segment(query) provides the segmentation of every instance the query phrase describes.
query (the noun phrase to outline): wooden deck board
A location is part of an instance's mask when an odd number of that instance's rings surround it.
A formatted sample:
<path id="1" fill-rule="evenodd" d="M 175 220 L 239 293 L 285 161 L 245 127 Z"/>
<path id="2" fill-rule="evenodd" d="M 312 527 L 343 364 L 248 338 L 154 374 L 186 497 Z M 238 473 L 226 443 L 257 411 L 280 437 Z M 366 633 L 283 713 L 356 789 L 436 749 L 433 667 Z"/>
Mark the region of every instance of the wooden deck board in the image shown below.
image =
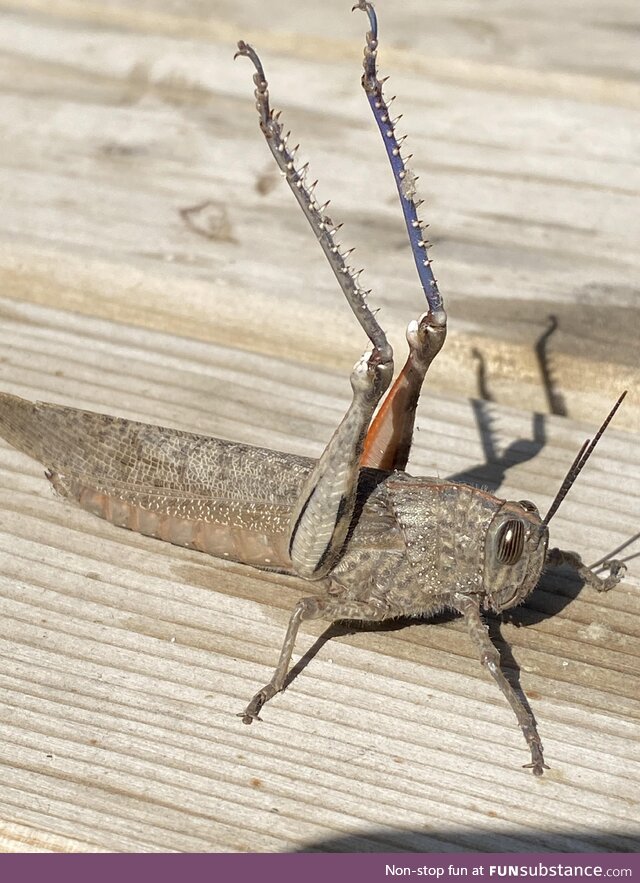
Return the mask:
<path id="1" fill-rule="evenodd" d="M 549 576 L 503 629 L 539 724 L 551 770 L 539 781 L 519 768 L 528 758 L 509 708 L 480 668 L 459 620 L 345 633 L 320 646 L 286 693 L 270 702 L 260 726 L 244 727 L 235 716 L 274 666 L 289 612 L 305 584 L 190 552 L 117 529 L 53 497 L 40 467 L 3 444 L 0 448 L 0 850 L 527 850 L 637 849 L 640 834 L 638 738 L 640 711 L 638 526 L 640 511 L 636 210 L 639 94 L 632 40 L 638 12 L 631 2 L 546 5 L 502 2 L 486 10 L 463 0 L 427 11 L 417 2 L 379 11 L 384 42 L 380 60 L 405 115 L 435 241 L 434 257 L 450 314 L 451 335 L 425 392 L 410 469 L 417 474 L 470 475 L 546 507 L 575 453 L 623 387 L 631 389 L 624 408 L 553 522 L 552 541 L 596 561 L 620 548 L 630 567 L 626 582 L 605 597 L 594 594 L 561 575 Z M 363 21 L 343 4 L 221 3 L 135 3 L 0 1 L 0 175 L 4 218 L 0 235 L 0 389 L 316 457 L 347 406 L 349 368 L 364 345 L 305 225 L 273 170 L 256 125 L 247 63 L 231 61 L 234 38 L 251 38 L 263 55 L 273 94 L 349 232 L 400 355 L 404 323 L 421 309 L 382 150 L 358 85 Z M 569 416 L 551 415 L 535 346 L 552 312 L 559 322 L 548 347 L 554 383 Z M 487 465 L 476 416 L 480 409 L 498 438 L 498 461 Z M 483 354 L 492 402 L 474 408 L 478 380 L 474 348 Z M 312 623 L 301 630 L 297 654 L 312 647 L 324 628 Z M 187 226 L 179 209 L 206 203 L 206 207 Z"/>

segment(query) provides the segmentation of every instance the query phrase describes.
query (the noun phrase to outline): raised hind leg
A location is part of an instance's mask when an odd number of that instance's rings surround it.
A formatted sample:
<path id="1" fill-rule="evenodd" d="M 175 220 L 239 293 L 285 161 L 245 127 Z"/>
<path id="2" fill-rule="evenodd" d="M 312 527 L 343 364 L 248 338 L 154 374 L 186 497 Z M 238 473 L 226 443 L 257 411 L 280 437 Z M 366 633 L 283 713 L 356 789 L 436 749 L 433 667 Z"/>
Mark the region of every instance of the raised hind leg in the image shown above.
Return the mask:
<path id="1" fill-rule="evenodd" d="M 358 276 L 348 266 L 334 239 L 335 227 L 315 198 L 313 185 L 307 186 L 307 168 L 296 169 L 294 151 L 290 151 L 277 115 L 270 108 L 268 86 L 261 61 L 253 48 L 242 41 L 238 45 L 238 54 L 248 57 L 256 69 L 254 76 L 255 94 L 261 129 L 276 160 L 323 250 L 348 302 L 371 343 L 373 349 L 359 360 L 351 375 L 353 398 L 348 410 L 306 483 L 294 508 L 290 528 L 289 554 L 295 571 L 306 579 L 317 580 L 326 575 L 339 559 L 355 508 L 360 462 L 366 434 L 376 407 L 390 383 L 393 372 L 393 353 L 384 333 L 366 302 L 366 293 L 359 287 Z"/>
<path id="2" fill-rule="evenodd" d="M 364 54 L 362 84 L 383 140 L 392 170 L 417 271 L 429 308 L 419 319 L 410 323 L 407 330 L 409 349 L 408 359 L 386 397 L 367 435 L 362 461 L 363 466 L 392 470 L 405 470 L 410 452 L 417 406 L 422 385 L 429 366 L 442 347 L 446 336 L 447 317 L 428 254 L 425 223 L 418 218 L 418 209 L 422 202 L 416 198 L 416 178 L 407 163 L 410 157 L 402 157 L 401 148 L 404 138 L 398 139 L 395 130 L 396 120 L 392 120 L 383 93 L 383 84 L 377 73 L 378 28 L 376 15 L 371 3 L 361 0 L 352 8 L 364 11 L 368 15 L 370 28 L 366 36 Z"/>

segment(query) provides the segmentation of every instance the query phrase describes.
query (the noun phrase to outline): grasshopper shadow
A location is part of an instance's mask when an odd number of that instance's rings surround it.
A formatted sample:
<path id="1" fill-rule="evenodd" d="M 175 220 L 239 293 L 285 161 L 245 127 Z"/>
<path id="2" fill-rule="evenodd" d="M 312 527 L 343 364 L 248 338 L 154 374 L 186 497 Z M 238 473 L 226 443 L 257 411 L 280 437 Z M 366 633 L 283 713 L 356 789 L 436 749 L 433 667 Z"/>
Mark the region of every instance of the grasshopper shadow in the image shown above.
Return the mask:
<path id="1" fill-rule="evenodd" d="M 546 429 L 546 414 L 535 412 L 532 419 L 532 438 L 515 440 L 499 454 L 495 442 L 492 417 L 489 405 L 495 400 L 488 385 L 486 361 L 480 350 L 474 348 L 471 353 L 476 364 L 477 396 L 471 402 L 484 453 L 484 462 L 454 475 L 449 476 L 449 480 L 462 482 L 481 487 L 495 493 L 503 483 L 507 472 L 510 468 L 535 458 L 547 443 Z M 555 315 L 548 315 L 547 326 L 534 345 L 535 352 L 549 413 L 559 416 L 567 416 L 568 412 L 564 398 L 559 391 L 551 369 L 548 351 L 549 343 L 558 328 L 558 321 Z"/>
<path id="2" fill-rule="evenodd" d="M 467 470 L 448 476 L 448 480 L 464 483 L 485 489 L 495 494 L 503 483 L 507 472 L 512 467 L 534 459 L 546 444 L 545 414 L 533 413 L 533 437 L 529 439 L 519 439 L 509 444 L 501 454 L 497 453 L 494 445 L 490 414 L 485 400 L 473 399 L 471 403 L 485 453 L 485 461 Z"/>

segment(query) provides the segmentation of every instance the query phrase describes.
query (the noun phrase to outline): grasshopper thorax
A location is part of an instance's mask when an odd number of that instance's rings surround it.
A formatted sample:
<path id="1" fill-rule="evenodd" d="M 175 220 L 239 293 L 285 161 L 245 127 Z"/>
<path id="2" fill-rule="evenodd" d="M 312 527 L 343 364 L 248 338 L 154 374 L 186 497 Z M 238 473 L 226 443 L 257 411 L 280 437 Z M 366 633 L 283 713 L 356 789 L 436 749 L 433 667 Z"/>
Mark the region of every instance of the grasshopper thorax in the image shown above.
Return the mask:
<path id="1" fill-rule="evenodd" d="M 383 483 L 385 496 L 405 544 L 405 555 L 427 598 L 447 603 L 446 598 L 456 594 L 480 596 L 484 607 L 498 611 L 519 603 L 533 588 L 543 568 L 548 533 L 535 506 L 529 503 L 508 502 L 480 489 L 461 483 L 429 478 L 414 478 L 404 473 L 396 473 Z"/>

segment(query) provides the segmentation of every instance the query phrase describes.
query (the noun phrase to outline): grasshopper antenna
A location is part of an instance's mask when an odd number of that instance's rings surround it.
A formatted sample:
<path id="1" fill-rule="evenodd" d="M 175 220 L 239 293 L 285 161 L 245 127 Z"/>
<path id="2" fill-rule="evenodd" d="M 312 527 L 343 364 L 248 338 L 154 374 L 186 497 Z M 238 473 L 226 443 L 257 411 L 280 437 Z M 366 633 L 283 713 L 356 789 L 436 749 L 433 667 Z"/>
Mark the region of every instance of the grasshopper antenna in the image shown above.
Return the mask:
<path id="1" fill-rule="evenodd" d="M 584 443 L 572 464 L 542 523 L 542 527 L 547 526 L 568 493 L 599 441 L 627 394 L 626 389 L 620 396 L 592 440 L 587 439 Z"/>
<path id="2" fill-rule="evenodd" d="M 371 2 L 360 0 L 351 10 L 359 9 L 367 14 L 371 30 L 367 33 L 364 55 L 362 84 L 383 140 L 396 183 L 411 247 L 420 281 L 431 312 L 440 325 L 446 324 L 446 313 L 427 251 L 426 229 L 427 225 L 419 219 L 417 211 L 420 202 L 415 202 L 417 178 L 407 166 L 400 149 L 404 138 L 398 140 L 395 133 L 395 125 L 401 117 L 391 120 L 388 105 L 383 96 L 383 81 L 378 78 L 376 64 L 378 44 L 378 30 L 376 13 Z"/>
<path id="3" fill-rule="evenodd" d="M 253 48 L 243 41 L 239 41 L 235 58 L 242 56 L 249 57 L 255 68 L 254 76 L 256 107 L 258 111 L 261 130 L 277 163 L 315 235 L 354 314 L 377 352 L 382 363 L 391 363 L 393 352 L 384 332 L 366 302 L 367 293 L 358 284 L 359 273 L 348 266 L 345 260 L 351 252 L 341 252 L 333 236 L 341 225 L 336 226 L 325 212 L 328 202 L 320 206 L 314 195 L 316 182 L 307 185 L 307 165 L 296 169 L 295 160 L 296 147 L 290 150 L 287 145 L 290 133 L 284 134 L 279 120 L 280 114 L 272 111 L 269 101 L 268 85 L 260 58 Z"/>

